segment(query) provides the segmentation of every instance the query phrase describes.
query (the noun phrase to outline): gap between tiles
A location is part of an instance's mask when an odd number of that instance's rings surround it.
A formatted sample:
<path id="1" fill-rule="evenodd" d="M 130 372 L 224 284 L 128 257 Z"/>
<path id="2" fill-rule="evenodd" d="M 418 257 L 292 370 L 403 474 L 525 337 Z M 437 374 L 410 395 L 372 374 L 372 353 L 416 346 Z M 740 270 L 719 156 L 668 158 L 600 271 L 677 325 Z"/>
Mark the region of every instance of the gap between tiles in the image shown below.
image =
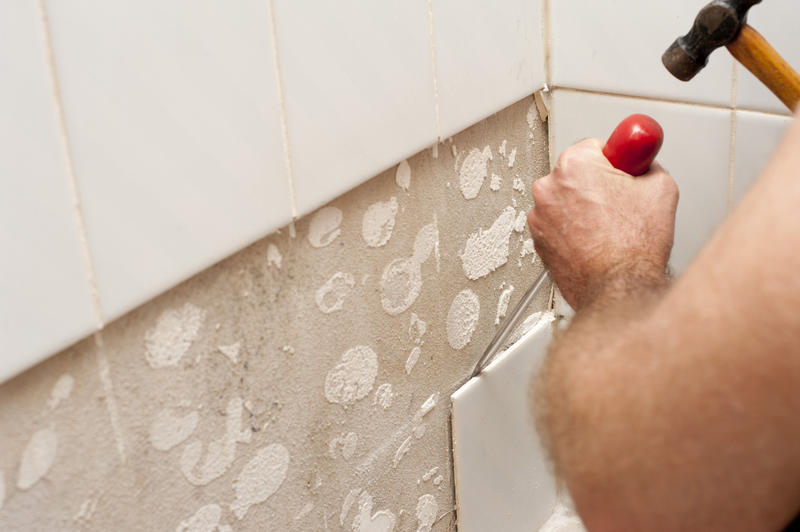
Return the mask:
<path id="1" fill-rule="evenodd" d="M 433 0 L 427 0 L 427 5 L 429 25 L 429 32 L 431 53 L 434 99 L 434 106 L 436 134 L 436 145 L 442 142 L 439 100 L 439 90 L 438 69 L 435 44 L 435 24 L 433 10 Z"/>
<path id="2" fill-rule="evenodd" d="M 280 65 L 276 19 L 274 5 L 274 0 L 268 0 L 269 21 L 272 43 L 273 61 L 280 111 L 281 132 L 284 151 L 284 157 L 289 185 L 291 207 L 292 211 L 292 224 L 297 220 L 298 213 L 292 162 L 289 138 L 287 114 L 283 86 L 283 80 Z"/>
<path id="3" fill-rule="evenodd" d="M 725 110 L 746 111 L 767 116 L 778 117 L 786 117 L 786 114 L 742 107 L 735 108 L 731 105 L 726 106 L 685 101 L 674 99 L 669 99 L 647 96 L 626 94 L 611 92 L 582 89 L 566 86 L 555 85 L 550 87 L 551 91 L 561 90 L 571 92 L 621 98 L 635 99 L 656 102 L 682 105 L 686 106 L 720 110 Z"/>
<path id="4" fill-rule="evenodd" d="M 83 212 L 66 123 L 62 97 L 56 69 L 53 44 L 47 10 L 45 4 L 45 0 L 38 0 L 37 4 L 40 17 L 40 26 L 42 33 L 48 73 L 50 79 L 52 102 L 54 107 L 60 140 L 69 183 L 69 189 L 72 196 L 72 206 L 75 217 L 75 229 L 77 230 L 86 271 L 86 279 L 89 286 L 98 331 L 104 327 L 104 318 L 96 280 L 94 264 L 89 246 L 84 214 Z"/>

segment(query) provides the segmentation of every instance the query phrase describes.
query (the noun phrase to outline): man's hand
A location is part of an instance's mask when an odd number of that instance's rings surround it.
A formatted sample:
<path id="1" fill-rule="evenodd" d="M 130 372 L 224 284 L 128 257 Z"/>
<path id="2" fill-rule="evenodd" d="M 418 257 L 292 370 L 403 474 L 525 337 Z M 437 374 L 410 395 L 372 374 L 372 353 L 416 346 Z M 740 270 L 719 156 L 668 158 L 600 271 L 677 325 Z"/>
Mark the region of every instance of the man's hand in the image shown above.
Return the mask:
<path id="1" fill-rule="evenodd" d="M 673 240 L 675 215 L 678 199 L 678 189 L 672 178 L 656 163 L 646 175 L 635 178 L 613 167 L 602 153 L 603 141 L 589 138 L 571 147 L 560 156 L 552 173 L 534 182 L 531 190 L 535 206 L 528 215 L 528 222 L 536 249 L 568 303 L 577 310 L 613 289 L 625 288 L 630 284 L 663 284 Z"/>

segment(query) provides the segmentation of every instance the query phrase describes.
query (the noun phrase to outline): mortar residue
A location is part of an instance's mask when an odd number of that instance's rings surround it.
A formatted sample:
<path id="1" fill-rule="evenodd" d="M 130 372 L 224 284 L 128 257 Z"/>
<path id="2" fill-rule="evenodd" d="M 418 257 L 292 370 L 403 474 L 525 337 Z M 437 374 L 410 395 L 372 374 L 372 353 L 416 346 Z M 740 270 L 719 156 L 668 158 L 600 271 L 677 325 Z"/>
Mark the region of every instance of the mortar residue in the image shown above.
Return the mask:
<path id="1" fill-rule="evenodd" d="M 158 318 L 155 326 L 146 332 L 145 341 L 145 357 L 150 367 L 155 369 L 168 367 L 177 365 L 197 337 L 199 331 L 205 319 L 206 311 L 190 303 L 186 303 L 181 308 L 165 310 Z"/>
<path id="2" fill-rule="evenodd" d="M 469 289 L 465 289 L 458 293 L 452 302 L 447 317 L 446 328 L 448 343 L 453 349 L 460 350 L 468 344 L 477 325 L 480 311 L 480 304 L 477 295 Z"/>
<path id="3" fill-rule="evenodd" d="M 194 431 L 199 421 L 199 412 L 193 411 L 183 416 L 174 413 L 168 409 L 164 409 L 157 414 L 150 426 L 149 433 L 150 441 L 154 448 L 163 451 L 167 451 L 189 438 Z"/>
<path id="4" fill-rule="evenodd" d="M 321 312 L 328 314 L 342 309 L 345 299 L 349 294 L 355 285 L 355 280 L 352 274 L 343 272 L 336 272 L 333 276 L 326 281 L 315 293 L 315 299 L 317 306 Z"/>
<path id="5" fill-rule="evenodd" d="M 399 187 L 406 191 L 410 188 L 411 180 L 411 170 L 407 160 L 402 160 L 399 164 L 396 170 L 395 177 L 395 181 L 398 187 Z"/>
<path id="6" fill-rule="evenodd" d="M 335 207 L 327 206 L 315 212 L 310 220 L 308 236 L 308 240 L 311 245 L 316 248 L 325 247 L 335 240 L 341 233 L 340 225 L 343 218 L 343 214 L 341 210 Z"/>
<path id="7" fill-rule="evenodd" d="M 279 489 L 286 477 L 290 459 L 288 450 L 282 444 L 272 444 L 258 450 L 257 454 L 244 467 L 233 484 L 236 499 L 231 505 L 231 509 L 238 519 L 243 519 L 252 505 L 264 502 Z"/>
<path id="8" fill-rule="evenodd" d="M 425 494 L 419 497 L 416 508 L 417 526 L 417 532 L 431 532 L 431 529 L 435 521 L 438 510 L 438 505 L 434 497 L 429 494 Z"/>
<path id="9" fill-rule="evenodd" d="M 339 404 L 346 408 L 367 396 L 372 389 L 377 375 L 378 363 L 376 354 L 369 346 L 357 346 L 348 350 L 342 355 L 340 363 L 328 372 L 325 380 L 324 393 L 327 400 L 331 403 Z"/>
<path id="10" fill-rule="evenodd" d="M 464 249 L 460 254 L 463 270 L 468 279 L 474 280 L 484 277 L 506 263 L 508 259 L 509 247 L 509 240 L 516 217 L 516 211 L 513 207 L 507 206 L 488 230 L 480 229 L 469 236 Z"/>
<path id="11" fill-rule="evenodd" d="M 372 203 L 365 213 L 362 220 L 362 236 L 368 247 L 380 247 L 385 245 L 391 237 L 395 224 L 395 219 L 398 209 L 398 203 L 396 197 L 392 197 L 387 201 Z"/>
<path id="12" fill-rule="evenodd" d="M 58 438 L 53 426 L 38 430 L 34 433 L 25 448 L 23 452 L 17 477 L 17 489 L 26 490 L 34 485 L 47 474 L 55 461 L 58 445 Z"/>
<path id="13" fill-rule="evenodd" d="M 480 190 L 487 175 L 487 162 L 493 158 L 490 146 L 486 146 L 482 151 L 476 148 L 471 149 L 469 153 L 463 162 L 459 173 L 460 187 L 462 194 L 465 199 L 472 199 L 476 198 Z"/>

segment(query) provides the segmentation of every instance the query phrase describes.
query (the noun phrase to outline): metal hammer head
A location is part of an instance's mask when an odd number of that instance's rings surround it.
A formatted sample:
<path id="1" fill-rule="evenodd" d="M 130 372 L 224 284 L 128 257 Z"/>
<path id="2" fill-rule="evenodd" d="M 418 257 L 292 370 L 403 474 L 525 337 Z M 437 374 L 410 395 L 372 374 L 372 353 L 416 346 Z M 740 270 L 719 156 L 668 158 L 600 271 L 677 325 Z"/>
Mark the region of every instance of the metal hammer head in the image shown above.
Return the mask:
<path id="1" fill-rule="evenodd" d="M 713 51 L 732 42 L 738 35 L 740 30 L 746 23 L 747 12 L 752 6 L 761 2 L 761 0 L 713 0 L 699 12 L 690 31 L 684 36 L 677 39 L 662 56 L 662 61 L 666 68 L 677 78 L 683 81 L 689 81 L 707 65 L 708 58 Z"/>

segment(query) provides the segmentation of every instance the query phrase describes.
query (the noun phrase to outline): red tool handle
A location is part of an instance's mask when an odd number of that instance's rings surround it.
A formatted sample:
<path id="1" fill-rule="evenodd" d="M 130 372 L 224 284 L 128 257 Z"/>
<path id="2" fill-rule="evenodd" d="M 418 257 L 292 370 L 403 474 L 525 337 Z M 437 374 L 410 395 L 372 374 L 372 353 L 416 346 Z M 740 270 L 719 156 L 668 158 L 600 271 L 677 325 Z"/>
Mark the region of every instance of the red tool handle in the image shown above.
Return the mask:
<path id="1" fill-rule="evenodd" d="M 614 167 L 636 177 L 647 173 L 652 163 L 655 159 L 663 143 L 663 130 L 656 120 L 646 115 L 640 114 L 635 114 L 628 117 L 620 123 L 610 136 L 603 150 L 604 155 Z"/>

